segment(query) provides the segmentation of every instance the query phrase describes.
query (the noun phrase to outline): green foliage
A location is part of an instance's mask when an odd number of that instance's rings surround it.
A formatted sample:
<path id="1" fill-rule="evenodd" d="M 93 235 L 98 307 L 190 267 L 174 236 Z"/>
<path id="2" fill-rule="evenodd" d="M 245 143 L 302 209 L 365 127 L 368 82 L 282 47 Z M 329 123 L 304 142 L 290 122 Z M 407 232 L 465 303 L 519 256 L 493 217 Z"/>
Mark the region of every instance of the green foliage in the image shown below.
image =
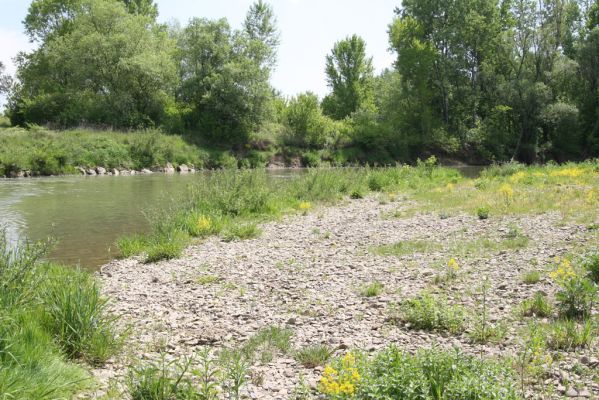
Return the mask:
<path id="1" fill-rule="evenodd" d="M 435 348 L 418 351 L 415 355 L 407 354 L 394 345 L 377 353 L 371 360 L 363 361 L 359 364 L 360 378 L 355 394 L 350 398 L 361 399 L 380 399 L 387 398 L 411 400 L 428 399 L 442 400 L 457 399 L 471 399 L 475 400 L 498 399 L 515 400 L 520 398 L 515 389 L 515 375 L 508 365 L 489 359 L 481 359 L 454 351 L 445 351 Z M 330 395 L 325 398 L 347 398 Z"/>
<path id="2" fill-rule="evenodd" d="M 582 268 L 587 271 L 587 274 L 590 280 L 592 280 L 595 284 L 599 284 L 599 251 L 595 250 L 584 255 L 582 259 L 581 264 Z"/>
<path id="3" fill-rule="evenodd" d="M 455 305 L 450 305 L 445 297 L 432 295 L 428 293 L 424 293 L 415 298 L 404 301 L 400 307 L 400 316 L 401 320 L 409 324 L 410 328 L 434 331 L 447 331 L 451 333 L 460 333 L 465 329 L 466 319 L 466 312 L 462 307 Z"/>
<path id="4" fill-rule="evenodd" d="M 553 307 L 549 302 L 546 295 L 540 292 L 534 294 L 533 299 L 528 299 L 522 302 L 520 306 L 520 311 L 523 316 L 533 316 L 541 318 L 546 318 L 552 315 Z"/>
<path id="5" fill-rule="evenodd" d="M 566 319 L 554 321 L 541 327 L 542 334 L 545 340 L 547 347 L 553 350 L 557 350 L 572 351 L 578 348 L 582 348 L 589 347 L 596 337 L 596 329 L 592 321 L 588 320 L 580 322 Z"/>
<path id="6" fill-rule="evenodd" d="M 225 231 L 223 235 L 223 241 L 229 242 L 235 240 L 246 240 L 258 237 L 262 232 L 260 228 L 254 223 L 245 223 L 247 224 L 232 225 L 228 227 Z"/>
<path id="7" fill-rule="evenodd" d="M 116 334 L 115 318 L 109 315 L 107 308 L 108 300 L 101 295 L 99 288 L 91 276 L 82 272 L 66 272 L 58 268 L 53 274 L 55 278 L 45 287 L 44 304 L 47 314 L 46 324 L 54 336 L 58 344 L 67 356 L 71 358 L 83 358 L 87 361 L 96 364 L 102 364 L 119 349 L 120 341 Z"/>
<path id="8" fill-rule="evenodd" d="M 274 353 L 278 351 L 285 355 L 291 350 L 291 343 L 290 341 L 293 334 L 291 330 L 282 328 L 275 326 L 269 326 L 260 330 L 247 341 L 241 348 L 241 352 L 246 359 L 252 361 L 258 356 L 259 360 L 263 363 L 271 362 L 274 357 Z"/>
<path id="9" fill-rule="evenodd" d="M 71 126 L 83 124 L 124 127 L 148 127 L 158 125 L 163 117 L 165 107 L 176 81 L 176 66 L 174 56 L 174 43 L 163 30 L 157 27 L 150 16 L 129 13 L 125 4 L 116 1 L 92 0 L 70 0 L 65 5 L 56 0 L 38 0 L 32 4 L 26 22 L 26 26 L 31 35 L 41 40 L 41 47 L 32 53 L 21 55 L 18 61 L 18 77 L 21 85 L 10 95 L 9 114 L 14 124 L 36 123 L 41 124 L 51 123 L 60 126 Z"/>
<path id="10" fill-rule="evenodd" d="M 70 269 L 50 265 L 40 262 L 47 246 L 20 243 L 14 248 L 8 246 L 4 235 L 0 236 L 0 392 L 6 398 L 17 398 L 27 400 L 69 398 L 92 382 L 81 367 L 64 360 L 76 358 L 95 363 L 104 361 L 118 349 L 120 341 L 115 333 L 114 319 L 107 314 L 104 301 L 92 276 Z"/>
<path id="11" fill-rule="evenodd" d="M 541 278 L 541 274 L 539 271 L 533 270 L 534 271 L 529 271 L 523 274 L 522 279 L 523 284 L 531 285 L 535 284 L 539 282 Z"/>
<path id="12" fill-rule="evenodd" d="M 481 220 L 485 220 L 489 218 L 489 215 L 490 211 L 488 207 L 479 207 L 476 212 L 479 219 Z"/>
<path id="13" fill-rule="evenodd" d="M 323 107 L 325 114 L 339 120 L 349 116 L 356 111 L 373 106 L 373 73 L 372 58 L 368 58 L 366 54 L 366 44 L 364 40 L 355 34 L 335 44 L 330 54 L 326 58 L 326 71 L 328 85 L 332 89 L 332 93 L 323 100 Z"/>
<path id="14" fill-rule="evenodd" d="M 334 352 L 331 348 L 326 345 L 320 344 L 315 345 L 311 345 L 303 348 L 295 352 L 295 359 L 306 368 L 314 368 L 318 366 L 324 366 L 328 361 Z"/>
<path id="15" fill-rule="evenodd" d="M 383 292 L 384 288 L 384 287 L 380 282 L 376 281 L 368 285 L 363 288 L 360 292 L 362 296 L 367 297 L 374 297 L 378 296 Z"/>
<path id="16" fill-rule="evenodd" d="M 596 300 L 597 288 L 592 281 L 578 275 L 568 277 L 560 282 L 560 288 L 556 294 L 556 300 L 559 315 L 566 318 L 586 318 L 591 315 L 593 306 Z"/>
<path id="17" fill-rule="evenodd" d="M 167 362 L 165 355 L 162 355 L 159 361 L 151 362 L 133 367 L 130 369 L 127 381 L 128 390 L 132 400 L 197 400 L 202 399 L 196 390 L 188 373 L 191 365 L 192 359 L 182 360 L 175 360 Z"/>
<path id="18" fill-rule="evenodd" d="M 290 100 L 285 113 L 285 123 L 288 128 L 288 132 L 284 139 L 286 144 L 303 147 L 321 148 L 328 144 L 332 141 L 334 134 L 334 122 L 323 115 L 317 96 L 311 92 L 307 92 L 294 97 Z"/>
<path id="19" fill-rule="evenodd" d="M 162 167 L 168 162 L 178 165 L 185 164 L 200 167 L 209 162 L 209 155 L 197 147 L 186 143 L 180 136 L 169 136 L 156 131 L 150 131 L 126 133 L 116 132 L 98 132 L 86 130 L 77 130 L 57 132 L 36 128 L 28 130 L 13 129 L 0 132 L 0 176 L 9 176 L 21 171 L 30 171 L 34 175 L 52 175 L 70 173 L 76 173 L 76 167 L 129 168 L 136 169 Z"/>
<path id="20" fill-rule="evenodd" d="M 184 232 L 176 230 L 172 231 L 168 231 L 156 237 L 148 243 L 149 244 L 145 250 L 147 254 L 145 261 L 147 263 L 152 263 L 164 260 L 168 260 L 176 258 L 180 256 L 182 252 L 189 243 L 189 236 Z"/>

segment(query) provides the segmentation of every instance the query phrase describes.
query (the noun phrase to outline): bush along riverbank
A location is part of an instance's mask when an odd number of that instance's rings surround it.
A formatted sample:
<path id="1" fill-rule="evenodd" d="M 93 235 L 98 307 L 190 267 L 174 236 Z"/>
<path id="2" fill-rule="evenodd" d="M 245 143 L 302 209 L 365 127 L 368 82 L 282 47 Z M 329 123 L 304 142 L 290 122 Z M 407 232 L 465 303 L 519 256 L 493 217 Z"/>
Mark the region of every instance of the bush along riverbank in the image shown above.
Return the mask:
<path id="1" fill-rule="evenodd" d="M 98 366 L 119 351 L 122 341 L 116 329 L 116 319 L 107 312 L 107 301 L 100 293 L 99 287 L 91 275 L 68 268 L 52 265 L 43 261 L 47 245 L 22 243 L 15 249 L 9 247 L 4 235 L 0 235 L 0 398 L 34 400 L 69 398 L 85 389 L 92 388 L 97 384 L 88 371 L 93 366 Z"/>
<path id="2" fill-rule="evenodd" d="M 154 215 L 154 231 L 148 236 L 123 241 L 137 257 L 115 261 L 102 269 L 103 292 L 115 300 L 113 308 L 131 322 L 136 335 L 128 340 L 129 354 L 94 372 L 105 383 L 98 393 L 114 399 L 130 394 L 135 398 L 218 399 L 222 398 L 291 399 L 550 399 L 599 396 L 597 334 L 599 330 L 597 271 L 599 267 L 599 165 L 595 162 L 527 168 L 516 164 L 485 170 L 479 178 L 469 180 L 450 170 L 436 167 L 432 160 L 417 167 L 337 169 L 314 170 L 290 180 L 270 180 L 260 171 L 223 171 L 207 177 L 169 210 Z M 158 387 L 165 389 L 148 397 L 140 395 Z"/>

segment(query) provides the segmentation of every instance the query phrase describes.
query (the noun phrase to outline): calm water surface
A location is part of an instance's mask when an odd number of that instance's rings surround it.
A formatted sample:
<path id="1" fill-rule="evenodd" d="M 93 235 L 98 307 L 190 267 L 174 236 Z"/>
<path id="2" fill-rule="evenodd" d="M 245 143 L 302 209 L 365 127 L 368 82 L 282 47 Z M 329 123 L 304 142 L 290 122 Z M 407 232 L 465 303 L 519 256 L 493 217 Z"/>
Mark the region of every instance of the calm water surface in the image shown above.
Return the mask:
<path id="1" fill-rule="evenodd" d="M 10 241 L 14 242 L 19 238 L 28 238 L 34 241 L 52 238 L 57 242 L 48 258 L 63 263 L 93 269 L 111 260 L 117 251 L 114 241 L 122 235 L 147 231 L 149 227 L 144 212 L 152 208 L 167 204 L 183 194 L 187 186 L 201 180 L 202 174 L 188 175 L 173 175 L 156 174 L 116 177 L 78 177 L 74 176 L 24 179 L 0 179 L 0 224 L 6 231 Z M 275 179 L 298 174 L 302 170 L 274 170 L 270 172 Z M 480 167 L 462 169 L 463 175 L 474 176 L 480 172 Z"/>

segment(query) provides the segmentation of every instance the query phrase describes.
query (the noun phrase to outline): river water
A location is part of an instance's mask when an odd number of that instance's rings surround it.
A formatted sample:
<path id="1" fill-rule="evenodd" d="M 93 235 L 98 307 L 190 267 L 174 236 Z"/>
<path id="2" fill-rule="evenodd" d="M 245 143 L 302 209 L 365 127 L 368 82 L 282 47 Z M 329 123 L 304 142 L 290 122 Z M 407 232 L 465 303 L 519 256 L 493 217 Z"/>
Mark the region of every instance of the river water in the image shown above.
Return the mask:
<path id="1" fill-rule="evenodd" d="M 20 238 L 27 238 L 32 241 L 53 239 L 54 245 L 49 256 L 51 260 L 92 270 L 109 261 L 118 253 L 115 244 L 116 239 L 123 235 L 144 232 L 149 228 L 144 212 L 152 208 L 166 205 L 183 194 L 188 185 L 200 181 L 203 174 L 183 175 L 154 174 L 116 177 L 107 176 L 85 177 L 72 176 L 17 179 L 0 179 L 0 225 L 5 230 L 10 242 L 14 243 Z M 269 172 L 274 178 L 288 177 L 299 173 L 303 170 L 273 170 Z M 461 169 L 464 175 L 472 176 L 481 172 L 479 167 Z"/>

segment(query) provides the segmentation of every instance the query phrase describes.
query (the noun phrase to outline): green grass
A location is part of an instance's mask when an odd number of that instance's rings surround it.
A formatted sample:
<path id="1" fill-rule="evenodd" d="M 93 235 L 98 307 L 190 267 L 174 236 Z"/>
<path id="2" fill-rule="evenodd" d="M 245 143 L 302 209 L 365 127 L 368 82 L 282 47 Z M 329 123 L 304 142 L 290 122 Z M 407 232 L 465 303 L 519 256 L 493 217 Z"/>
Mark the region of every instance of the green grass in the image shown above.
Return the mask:
<path id="1" fill-rule="evenodd" d="M 596 337 L 597 329 L 591 320 L 586 320 L 581 322 L 572 320 L 562 319 L 541 325 L 541 331 L 545 338 L 546 346 L 550 349 L 555 350 L 572 351 L 581 348 L 587 348 L 592 344 Z"/>
<path id="2" fill-rule="evenodd" d="M 394 256 L 399 257 L 404 255 L 408 255 L 416 253 L 430 253 L 441 250 L 442 246 L 437 242 L 425 240 L 411 240 L 407 241 L 403 241 L 388 245 L 379 246 L 371 249 L 371 251 L 378 255 L 387 256 Z"/>
<path id="3" fill-rule="evenodd" d="M 467 312 L 463 307 L 449 304 L 446 298 L 442 296 L 438 296 L 427 293 L 423 293 L 415 298 L 404 301 L 400 306 L 400 314 L 399 318 L 404 322 L 408 324 L 410 329 L 418 329 L 430 331 L 445 331 L 456 334 L 465 330 L 467 323 Z"/>
<path id="4" fill-rule="evenodd" d="M 82 366 L 83 362 L 97 364 L 103 362 L 118 350 L 120 343 L 114 324 L 115 320 L 106 313 L 106 305 L 92 276 L 67 268 L 50 265 L 42 261 L 47 246 L 20 244 L 16 250 L 8 247 L 4 236 L 0 234 L 0 394 L 2 399 L 23 399 L 27 400 L 69 398 L 82 389 L 90 386 L 93 382 Z"/>
<path id="5" fill-rule="evenodd" d="M 321 344 L 312 345 L 302 348 L 295 352 L 294 358 L 303 366 L 307 368 L 314 368 L 320 366 L 324 366 L 332 356 L 333 350 L 329 347 L 325 345 Z"/>
<path id="6" fill-rule="evenodd" d="M 541 274 L 539 271 L 533 270 L 534 271 L 529 271 L 525 272 L 522 276 L 522 281 L 524 284 L 531 285 L 535 284 L 539 282 L 541 278 Z"/>
<path id="7" fill-rule="evenodd" d="M 267 363 L 272 361 L 276 352 L 280 352 L 287 355 L 291 348 L 291 338 L 293 334 L 291 330 L 274 326 L 268 326 L 270 327 L 263 328 L 254 335 L 242 346 L 241 351 L 248 360 L 253 360 L 257 356 L 262 363 Z"/>
<path id="8" fill-rule="evenodd" d="M 236 240 L 246 240 L 255 238 L 259 237 L 262 231 L 255 223 L 247 223 L 245 224 L 233 225 L 229 227 L 225 231 L 222 236 L 223 241 L 230 242 Z"/>
<path id="9" fill-rule="evenodd" d="M 446 244 L 430 240 L 415 240 L 403 241 L 388 245 L 384 245 L 371 248 L 371 252 L 379 255 L 400 257 L 417 253 L 424 254 L 429 254 L 442 251 L 455 256 L 460 256 L 479 255 L 483 254 L 494 253 L 505 250 L 514 250 L 524 248 L 529 245 L 529 239 L 525 236 L 521 234 L 515 237 L 505 237 L 498 240 L 483 237 L 472 240 L 468 239 L 458 239 L 452 242 Z"/>
<path id="10" fill-rule="evenodd" d="M 520 306 L 520 313 L 524 316 L 535 316 L 541 318 L 545 318 L 551 316 L 553 309 L 551 304 L 543 293 L 537 292 L 533 297 L 522 302 Z"/>
<path id="11" fill-rule="evenodd" d="M 164 166 L 169 162 L 176 166 L 182 164 L 192 164 L 198 167 L 203 167 L 211 163 L 210 154 L 194 145 L 188 143 L 179 136 L 167 135 L 157 131 L 123 132 L 95 131 L 81 129 L 57 132 L 35 127 L 29 130 L 16 128 L 0 129 L 0 176 L 27 170 L 37 175 L 77 174 L 76 166 L 93 167 L 141 169 Z"/>
<path id="12" fill-rule="evenodd" d="M 221 278 L 217 276 L 213 275 L 202 275 L 195 278 L 194 281 L 196 283 L 203 286 L 212 284 L 221 281 Z"/>
<path id="13" fill-rule="evenodd" d="M 378 296 L 383 292 L 384 288 L 384 287 L 380 282 L 376 281 L 375 281 L 364 287 L 360 292 L 362 296 L 367 297 L 374 297 Z"/>

